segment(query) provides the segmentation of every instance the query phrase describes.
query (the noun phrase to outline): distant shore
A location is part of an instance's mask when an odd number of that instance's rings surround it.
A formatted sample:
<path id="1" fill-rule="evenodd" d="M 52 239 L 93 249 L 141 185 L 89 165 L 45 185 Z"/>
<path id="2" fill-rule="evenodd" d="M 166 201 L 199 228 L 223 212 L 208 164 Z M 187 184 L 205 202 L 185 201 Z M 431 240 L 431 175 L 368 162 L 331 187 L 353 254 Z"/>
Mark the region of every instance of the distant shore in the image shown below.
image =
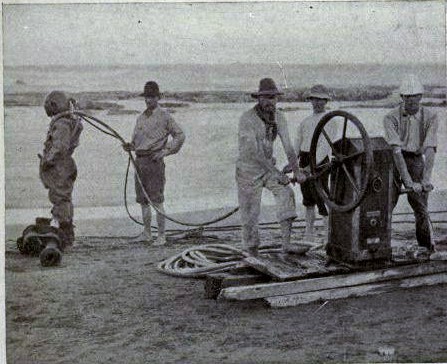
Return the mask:
<path id="1" fill-rule="evenodd" d="M 396 106 L 399 101 L 396 97 L 398 86 L 363 86 L 339 88 L 332 88 L 331 93 L 334 101 L 357 102 L 351 107 L 358 108 L 391 108 Z M 254 102 L 251 93 L 242 91 L 203 91 L 171 92 L 164 92 L 162 96 L 166 101 L 161 101 L 162 106 L 172 110 L 181 107 L 188 107 L 190 103 L 239 103 Z M 87 92 L 71 93 L 70 95 L 78 101 L 80 109 L 87 110 L 108 110 L 110 114 L 137 113 L 133 110 L 126 110 L 118 101 L 134 99 L 139 97 L 140 92 L 118 91 L 105 91 L 103 92 Z M 26 107 L 41 106 L 47 93 L 31 92 L 24 93 L 5 93 L 4 102 L 6 107 Z M 447 107 L 446 97 L 447 88 L 439 85 L 426 86 L 426 91 L 422 105 L 436 107 Z M 280 96 L 279 101 L 285 103 L 306 102 L 306 88 L 297 88 L 284 90 L 284 95 Z"/>

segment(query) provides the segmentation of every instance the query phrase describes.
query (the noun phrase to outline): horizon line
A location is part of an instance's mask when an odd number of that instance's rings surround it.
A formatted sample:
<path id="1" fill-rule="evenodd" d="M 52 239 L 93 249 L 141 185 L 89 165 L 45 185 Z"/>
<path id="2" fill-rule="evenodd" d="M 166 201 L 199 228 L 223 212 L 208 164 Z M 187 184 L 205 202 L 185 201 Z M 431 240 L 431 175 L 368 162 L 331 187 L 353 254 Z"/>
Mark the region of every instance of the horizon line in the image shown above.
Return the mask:
<path id="1" fill-rule="evenodd" d="M 256 66 L 278 65 L 278 63 L 271 63 L 255 62 L 251 63 L 245 62 L 232 62 L 228 63 L 152 63 L 148 64 L 140 63 L 132 63 L 128 64 L 124 63 L 112 63 L 108 64 L 104 63 L 86 64 L 14 64 L 4 64 L 3 67 L 5 68 L 33 67 L 37 68 L 42 67 L 55 67 L 59 68 L 78 67 L 135 67 L 149 67 L 172 66 L 220 66 L 243 65 L 258 65 Z M 398 62 L 383 63 L 373 62 L 363 62 L 341 63 L 331 63 L 327 62 L 317 63 L 293 63 L 285 62 L 280 64 L 285 66 L 288 65 L 298 66 L 296 65 L 307 66 L 333 66 L 356 65 L 370 65 L 393 66 L 397 65 L 402 66 L 421 66 L 425 65 L 438 66 L 447 66 L 445 63 L 439 62 L 422 62 L 418 63 Z"/>

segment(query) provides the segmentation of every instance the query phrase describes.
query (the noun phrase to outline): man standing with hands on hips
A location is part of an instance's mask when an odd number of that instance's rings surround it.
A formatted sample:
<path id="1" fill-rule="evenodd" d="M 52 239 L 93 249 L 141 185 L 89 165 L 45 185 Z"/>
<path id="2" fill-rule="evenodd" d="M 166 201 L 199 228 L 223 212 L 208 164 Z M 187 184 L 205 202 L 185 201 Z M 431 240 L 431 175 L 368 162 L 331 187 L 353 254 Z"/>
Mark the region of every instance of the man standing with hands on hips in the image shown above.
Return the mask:
<path id="1" fill-rule="evenodd" d="M 165 227 L 165 217 L 160 213 L 164 213 L 164 200 L 165 170 L 164 157 L 177 153 L 183 145 L 185 138 L 183 131 L 166 110 L 161 109 L 158 103 L 160 99 L 159 85 L 154 81 L 150 81 L 145 84 L 144 91 L 140 96 L 145 97 L 146 110 L 138 117 L 131 142 L 123 145 L 124 151 L 135 151 L 137 169 L 143 185 L 142 187 L 136 175 L 135 177 L 136 201 L 141 205 L 144 225 L 144 231 L 130 242 L 145 242 L 152 243 L 151 224 L 151 210 L 150 205 L 143 191 L 143 187 L 150 200 L 158 211 L 156 215 L 158 231 L 157 241 L 153 245 L 162 245 L 166 244 Z M 172 139 L 168 141 L 170 135 Z"/>
<path id="2" fill-rule="evenodd" d="M 423 86 L 415 75 L 410 75 L 401 82 L 400 94 L 403 101 L 401 105 L 386 115 L 383 122 L 386 140 L 393 148 L 393 156 L 395 167 L 395 181 L 393 191 L 393 202 L 395 207 L 399 197 L 399 191 L 402 185 L 412 191 L 407 194 L 408 201 L 414 212 L 416 224 L 416 236 L 419 246 L 426 248 L 430 253 L 434 248 L 433 235 L 433 230 L 428 211 L 428 192 L 432 190 L 431 178 L 437 145 L 437 136 L 438 122 L 437 115 L 426 108 L 419 106 L 424 92 Z"/>
<path id="3" fill-rule="evenodd" d="M 244 113 L 240 119 L 238 134 L 239 155 L 236 166 L 236 178 L 238 189 L 238 195 L 242 224 L 242 238 L 244 246 L 250 255 L 254 256 L 258 255 L 258 249 L 260 242 L 258 228 L 258 222 L 263 188 L 269 189 L 273 194 L 276 202 L 277 218 L 280 224 L 284 251 L 294 253 L 294 244 L 290 244 L 292 221 L 296 218 L 295 201 L 293 190 L 289 185 L 289 178 L 275 167 L 275 159 L 273 155 L 274 140 L 279 136 L 295 178 L 299 184 L 305 180 L 305 175 L 298 168 L 296 155 L 290 141 L 287 124 L 284 114 L 276 109 L 278 95 L 282 95 L 271 78 L 264 78 L 260 82 L 258 93 L 252 93 L 252 97 L 257 99 L 258 103 L 251 109 Z"/>

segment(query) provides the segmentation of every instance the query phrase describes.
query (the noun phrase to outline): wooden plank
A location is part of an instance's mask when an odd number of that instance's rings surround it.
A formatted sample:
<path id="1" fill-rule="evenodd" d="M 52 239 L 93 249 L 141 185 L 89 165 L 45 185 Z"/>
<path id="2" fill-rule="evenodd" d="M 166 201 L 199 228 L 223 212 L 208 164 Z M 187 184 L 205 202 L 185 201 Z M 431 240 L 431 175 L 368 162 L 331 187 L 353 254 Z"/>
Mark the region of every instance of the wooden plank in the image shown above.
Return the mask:
<path id="1" fill-rule="evenodd" d="M 434 261 L 428 263 L 413 265 L 409 265 L 366 272 L 346 274 L 317 278 L 297 280 L 288 282 L 277 282 L 273 283 L 252 285 L 243 287 L 234 287 L 223 289 L 220 294 L 221 298 L 237 300 L 242 300 L 255 299 L 273 296 L 287 295 L 313 291 L 318 291 L 328 289 L 346 287 L 364 284 L 381 282 L 389 280 L 439 273 L 447 272 L 447 261 Z"/>
<path id="2" fill-rule="evenodd" d="M 253 274 L 239 274 L 217 273 L 215 274 L 211 274 L 207 276 L 205 282 L 204 286 L 205 292 L 205 297 L 209 299 L 216 299 L 223 288 L 238 286 L 249 285 L 260 283 L 266 283 L 269 279 L 268 277 L 259 273 Z"/>
<path id="3" fill-rule="evenodd" d="M 363 296 L 374 295 L 391 292 L 395 292 L 396 290 L 422 286 L 428 286 L 447 283 L 447 273 L 434 274 L 388 281 L 386 282 L 339 288 L 317 291 L 305 292 L 297 294 L 281 296 L 269 297 L 265 298 L 269 305 L 274 308 L 296 306 L 301 304 L 305 304 L 321 300 L 325 301 L 343 298 L 361 297 Z"/>
<path id="4" fill-rule="evenodd" d="M 336 273 L 346 272 L 350 270 L 336 263 L 326 267 L 326 261 L 318 256 L 313 254 L 305 255 L 281 254 L 275 253 L 277 254 L 266 254 L 256 257 L 247 257 L 243 260 L 246 264 L 262 273 L 266 274 L 277 280 L 285 281 L 286 280 L 299 279 L 312 276 L 321 276 Z"/>
<path id="5" fill-rule="evenodd" d="M 274 278 L 282 280 L 288 279 L 290 277 L 298 277 L 302 276 L 305 271 L 305 267 L 289 264 L 276 258 L 270 255 L 268 256 L 251 257 L 246 257 L 243 261 L 253 268 Z"/>

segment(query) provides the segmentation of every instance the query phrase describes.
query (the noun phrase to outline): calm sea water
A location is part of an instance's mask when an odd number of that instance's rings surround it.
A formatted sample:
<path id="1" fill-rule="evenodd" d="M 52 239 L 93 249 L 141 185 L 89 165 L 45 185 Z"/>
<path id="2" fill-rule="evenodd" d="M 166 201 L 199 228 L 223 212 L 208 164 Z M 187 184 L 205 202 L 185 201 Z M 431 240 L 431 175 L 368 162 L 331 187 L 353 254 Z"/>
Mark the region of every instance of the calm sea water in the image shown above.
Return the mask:
<path id="1" fill-rule="evenodd" d="M 176 155 L 166 158 L 167 171 L 166 206 L 170 212 L 188 211 L 237 205 L 237 198 L 234 171 L 237 154 L 237 125 L 239 116 L 252 105 L 248 104 L 193 104 L 189 107 L 180 109 L 173 115 L 185 131 L 187 139 L 182 150 Z M 5 121 L 6 202 L 6 223 L 12 223 L 19 218 L 24 218 L 23 211 L 16 209 L 30 209 L 43 208 L 49 211 L 47 192 L 43 187 L 38 177 L 38 164 L 37 153 L 41 152 L 48 124 L 48 120 L 41 108 L 31 107 L 6 108 Z M 84 212 L 93 207 L 112 206 L 113 214 L 124 217 L 123 200 L 123 186 L 127 158 L 119 143 L 110 137 L 100 133 L 86 124 L 81 139 L 81 144 L 74 154 L 78 165 L 78 175 L 74 195 L 74 202 L 77 208 L 82 208 Z M 433 181 L 438 189 L 447 189 L 447 129 L 445 121 L 447 113 L 445 108 L 437 108 L 441 122 L 439 133 L 439 147 L 436 160 Z M 381 123 L 384 115 L 390 110 L 382 109 L 346 109 L 361 119 L 371 137 L 382 135 Z M 128 140 L 135 124 L 135 116 L 109 116 L 104 111 L 94 115 L 108 123 Z M 308 108 L 286 113 L 289 122 L 290 134 L 294 136 L 300 121 L 311 112 Z M 133 175 L 130 177 L 129 200 L 134 212 L 139 212 L 135 202 Z M 129 109 L 144 109 L 141 101 L 131 100 L 123 102 Z M 277 142 L 278 165 L 282 167 L 285 163 L 285 156 Z M 267 204 L 274 203 L 271 195 L 266 193 L 263 200 Z M 303 108 L 309 106 L 305 104 L 294 104 Z M 297 191 L 297 200 L 301 202 L 301 195 Z"/>
<path id="2" fill-rule="evenodd" d="M 234 168 L 237 155 L 237 124 L 240 116 L 252 104 L 192 104 L 188 107 L 178 109 L 174 116 L 185 131 L 187 138 L 184 146 L 179 154 L 167 158 L 166 208 L 170 212 L 198 210 L 237 205 L 236 187 L 234 177 Z M 150 78 L 158 80 L 165 91 L 195 90 L 256 90 L 259 78 L 267 76 L 275 77 L 284 87 L 285 80 L 278 65 L 235 65 L 226 66 L 166 66 L 95 68 L 44 68 L 30 67 L 4 68 L 4 92 L 47 92 L 53 89 L 76 91 L 140 90 L 144 81 Z M 5 112 L 5 153 L 6 223 L 27 223 L 37 215 L 35 208 L 48 214 L 50 206 L 47 194 L 38 177 L 38 164 L 37 153 L 41 152 L 49 121 L 42 107 L 6 107 Z M 123 187 L 127 157 L 116 140 L 102 134 L 85 124 L 80 146 L 75 153 L 79 171 L 74 193 L 77 218 L 93 218 L 99 213 L 102 217 L 126 215 L 123 206 Z M 404 66 L 389 67 L 375 66 L 306 66 L 295 65 L 284 67 L 289 87 L 300 87 L 319 82 L 334 86 L 344 86 L 358 84 L 398 84 L 401 77 L 405 72 L 416 72 L 422 74 L 426 84 L 441 84 L 444 79 L 444 67 L 428 66 L 414 69 Z M 447 189 L 447 150 L 446 109 L 437 108 L 441 123 L 439 134 L 439 146 L 433 180 L 438 189 Z M 363 122 L 371 136 L 382 135 L 381 121 L 388 109 L 348 109 Z M 131 137 L 136 115 L 111 116 L 104 112 L 99 112 L 94 115 L 108 123 L 127 139 Z M 287 113 L 291 135 L 295 135 L 299 122 L 310 113 L 309 104 L 294 104 L 299 110 Z M 132 172 L 127 193 L 132 212 L 140 213 L 135 201 Z M 128 100 L 120 102 L 128 109 L 144 110 L 143 100 Z M 285 163 L 285 156 L 277 144 L 278 165 L 282 167 Z M 274 203 L 269 193 L 264 196 L 264 203 Z M 344 105 L 332 103 L 333 110 Z M 297 192 L 297 200 L 301 202 L 301 196 Z"/>
<path id="3" fill-rule="evenodd" d="M 240 64 L 236 63 L 229 65 L 193 65 L 133 66 L 99 67 L 49 67 L 4 67 L 4 93 L 33 91 L 38 92 L 48 92 L 55 89 L 60 89 L 73 92 L 80 91 L 112 91 L 116 90 L 133 91 L 139 91 L 143 86 L 145 81 L 151 79 L 157 80 L 164 91 L 234 90 L 252 91 L 257 89 L 259 80 L 264 77 L 272 77 L 283 87 L 307 87 L 317 83 L 321 83 L 331 86 L 370 85 L 398 85 L 405 74 L 414 73 L 419 75 L 425 84 L 445 85 L 446 74 L 444 65 L 380 65 L 376 64 L 356 65 L 284 65 L 280 66 L 275 64 L 258 65 Z"/>

